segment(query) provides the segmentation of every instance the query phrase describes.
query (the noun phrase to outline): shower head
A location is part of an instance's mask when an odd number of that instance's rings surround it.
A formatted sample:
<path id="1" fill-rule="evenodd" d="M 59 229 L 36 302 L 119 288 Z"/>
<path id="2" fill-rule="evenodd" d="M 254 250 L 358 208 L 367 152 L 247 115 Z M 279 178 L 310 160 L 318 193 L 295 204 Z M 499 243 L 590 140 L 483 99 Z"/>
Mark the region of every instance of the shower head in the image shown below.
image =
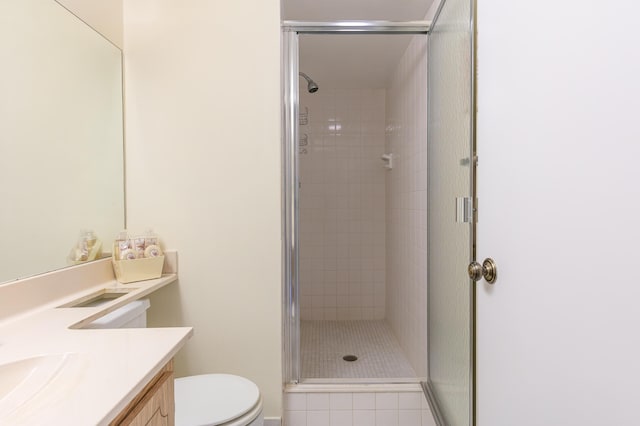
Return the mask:
<path id="1" fill-rule="evenodd" d="M 308 83 L 308 92 L 310 93 L 314 93 L 318 91 L 319 89 L 318 85 L 313 81 L 312 81 Z"/>
<path id="2" fill-rule="evenodd" d="M 316 82 L 315 82 L 306 74 L 302 72 L 299 72 L 299 75 L 304 78 L 307 82 L 307 89 L 309 93 L 313 93 L 317 92 L 319 88 Z"/>

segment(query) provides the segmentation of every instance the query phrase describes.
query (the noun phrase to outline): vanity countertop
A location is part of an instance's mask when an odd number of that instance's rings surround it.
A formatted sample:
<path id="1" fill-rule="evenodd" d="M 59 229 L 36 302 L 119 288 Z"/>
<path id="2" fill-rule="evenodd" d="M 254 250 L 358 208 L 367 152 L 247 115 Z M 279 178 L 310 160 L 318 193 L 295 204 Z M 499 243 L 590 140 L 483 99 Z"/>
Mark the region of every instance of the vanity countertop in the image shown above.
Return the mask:
<path id="1" fill-rule="evenodd" d="M 20 360 L 36 361 L 45 360 L 46 380 L 36 393 L 29 391 L 29 398 L 17 408 L 11 409 L 12 395 L 0 384 L 0 424 L 21 425 L 57 424 L 72 425 L 108 424 L 178 351 L 192 335 L 193 331 L 190 327 L 125 329 L 81 329 L 85 324 L 177 280 L 177 274 L 165 274 L 161 278 L 122 285 L 113 279 L 106 279 L 54 293 L 46 303 L 34 303 L 11 316 L 0 317 L 0 382 L 9 382 L 18 369 L 5 366 Z M 105 288 L 116 289 L 135 289 L 122 296 L 96 307 L 59 307 Z M 3 284 L 0 288 L 0 314 L 9 294 L 14 297 L 17 304 L 23 303 L 26 296 Z M 109 270 L 97 261 L 93 266 L 88 266 L 84 269 L 99 268 Z M 76 278 L 72 267 L 68 277 Z M 66 274 L 64 269 L 57 274 Z"/>

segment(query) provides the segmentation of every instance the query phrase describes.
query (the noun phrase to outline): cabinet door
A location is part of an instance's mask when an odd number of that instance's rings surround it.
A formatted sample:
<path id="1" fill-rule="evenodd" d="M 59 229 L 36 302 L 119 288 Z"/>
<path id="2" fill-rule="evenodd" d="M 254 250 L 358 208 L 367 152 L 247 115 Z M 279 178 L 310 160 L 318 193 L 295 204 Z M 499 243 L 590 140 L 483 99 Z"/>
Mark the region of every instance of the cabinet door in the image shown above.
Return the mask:
<path id="1" fill-rule="evenodd" d="M 152 388 L 138 405 L 139 409 L 131 413 L 133 417 L 128 417 L 123 421 L 122 425 L 139 426 L 173 426 L 174 422 L 173 409 L 173 373 L 164 373 L 159 382 Z"/>
<path id="2" fill-rule="evenodd" d="M 175 414 L 173 361 L 172 359 L 145 387 L 129 404 L 108 426 L 138 426 L 142 425 L 159 426 L 161 425 L 174 426 Z"/>

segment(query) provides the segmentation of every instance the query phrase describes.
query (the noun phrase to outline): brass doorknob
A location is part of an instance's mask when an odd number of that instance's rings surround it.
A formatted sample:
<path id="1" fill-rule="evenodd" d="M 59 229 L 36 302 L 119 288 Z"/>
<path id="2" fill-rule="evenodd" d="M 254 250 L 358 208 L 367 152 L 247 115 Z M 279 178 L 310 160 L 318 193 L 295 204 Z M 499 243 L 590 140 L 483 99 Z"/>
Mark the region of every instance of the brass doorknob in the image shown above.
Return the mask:
<path id="1" fill-rule="evenodd" d="M 483 278 L 490 284 L 494 284 L 497 279 L 497 266 L 494 260 L 490 258 L 486 258 L 481 265 L 475 261 L 469 264 L 468 269 L 468 274 L 471 280 L 475 282 Z"/>

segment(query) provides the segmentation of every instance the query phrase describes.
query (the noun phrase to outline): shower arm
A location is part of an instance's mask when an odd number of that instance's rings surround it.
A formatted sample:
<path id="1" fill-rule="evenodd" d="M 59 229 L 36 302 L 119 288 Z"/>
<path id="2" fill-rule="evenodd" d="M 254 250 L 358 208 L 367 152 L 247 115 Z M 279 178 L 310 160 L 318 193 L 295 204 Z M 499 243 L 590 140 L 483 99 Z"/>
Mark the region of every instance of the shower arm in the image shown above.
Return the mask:
<path id="1" fill-rule="evenodd" d="M 307 82 L 307 83 L 311 83 L 313 81 L 307 74 L 303 72 L 299 72 L 299 76 L 303 77 Z"/>

